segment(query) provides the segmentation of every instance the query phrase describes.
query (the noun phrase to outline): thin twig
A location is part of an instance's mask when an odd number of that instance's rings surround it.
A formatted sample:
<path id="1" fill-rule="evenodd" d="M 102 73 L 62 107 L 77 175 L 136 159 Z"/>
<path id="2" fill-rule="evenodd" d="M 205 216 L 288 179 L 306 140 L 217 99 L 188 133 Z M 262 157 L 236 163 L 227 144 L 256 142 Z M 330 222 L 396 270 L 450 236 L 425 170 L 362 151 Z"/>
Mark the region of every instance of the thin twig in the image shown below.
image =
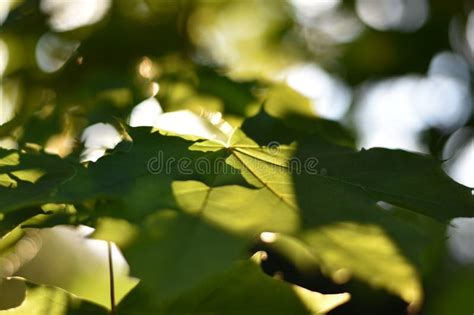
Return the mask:
<path id="1" fill-rule="evenodd" d="M 113 264 L 112 259 L 112 249 L 111 242 L 107 242 L 108 250 L 109 273 L 110 287 L 110 296 L 111 306 L 110 315 L 115 315 L 116 313 L 115 297 L 114 280 Z"/>

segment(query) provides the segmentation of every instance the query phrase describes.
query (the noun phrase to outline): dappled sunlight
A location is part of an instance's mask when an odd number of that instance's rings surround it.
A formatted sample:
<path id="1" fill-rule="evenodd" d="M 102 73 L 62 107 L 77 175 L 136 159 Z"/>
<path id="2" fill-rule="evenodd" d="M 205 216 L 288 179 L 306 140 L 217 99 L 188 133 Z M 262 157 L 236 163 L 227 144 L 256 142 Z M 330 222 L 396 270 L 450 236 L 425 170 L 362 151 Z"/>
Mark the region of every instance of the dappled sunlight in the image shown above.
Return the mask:
<path id="1" fill-rule="evenodd" d="M 0 126 L 5 123 L 11 120 L 15 116 L 15 112 L 20 95 L 20 82 L 17 80 L 2 80 L 0 87 Z"/>
<path id="2" fill-rule="evenodd" d="M 131 113 L 129 120 L 129 125 L 133 127 L 144 126 L 148 126 L 153 127 L 157 122 L 158 116 L 163 113 L 163 111 L 157 99 L 153 97 L 146 99 L 134 107 Z"/>
<path id="3" fill-rule="evenodd" d="M 410 306 L 414 310 L 419 309 L 423 300 L 423 292 L 420 279 L 415 268 L 403 255 L 396 245 L 383 229 L 376 225 L 361 224 L 350 222 L 343 222 L 325 226 L 316 230 L 307 232 L 304 238 L 309 245 L 314 256 L 324 264 L 325 272 L 336 278 L 340 278 L 341 269 L 345 269 L 345 273 L 350 272 L 354 277 L 367 279 L 372 285 L 384 288 L 401 296 Z M 344 251 L 339 250 L 344 247 Z"/>
<path id="4" fill-rule="evenodd" d="M 81 27 L 96 23 L 102 19 L 109 9 L 111 5 L 111 0 L 76 0 L 72 1 L 54 0 L 41 0 L 41 10 L 50 16 L 49 23 L 52 29 L 59 32 L 69 31 Z"/>
<path id="5" fill-rule="evenodd" d="M 474 88 L 474 7 L 445 1 L 407 0 L 0 0 L 0 314 L 198 314 L 280 314 L 299 315 L 334 314 L 462 314 L 474 305 L 469 295 L 474 279 L 473 235 L 474 183 Z"/>
<path id="6" fill-rule="evenodd" d="M 0 255 L 0 263 L 1 277 L 6 277 L 6 278 L 15 276 L 18 270 L 36 256 L 42 246 L 42 239 L 39 234 L 37 230 L 31 230 L 26 232 L 24 236 L 16 243 L 12 251 L 6 254 Z"/>
<path id="7" fill-rule="evenodd" d="M 305 43 L 311 51 L 323 59 L 331 52 L 337 52 L 341 49 L 336 45 L 351 42 L 361 35 L 364 29 L 364 25 L 353 11 L 343 7 L 341 0 L 319 1 L 293 0 L 289 2 L 294 6 L 297 23 L 296 27 L 300 36 L 304 39 Z"/>
<path id="8" fill-rule="evenodd" d="M 143 57 L 139 64 L 138 65 L 138 73 L 143 77 L 147 79 L 151 79 L 155 77 L 158 73 L 158 70 L 151 59 L 147 57 Z"/>
<path id="9" fill-rule="evenodd" d="M 332 50 L 337 51 L 337 49 L 334 49 L 333 45 L 342 44 L 351 42 L 361 35 L 364 29 L 364 25 L 360 22 L 355 14 L 346 10 L 337 10 L 310 21 L 302 21 L 302 34 L 307 42 L 309 48 L 317 54 L 323 52 Z"/>
<path id="10" fill-rule="evenodd" d="M 31 168 L 27 167 L 21 170 L 16 168 L 0 174 L 0 186 L 11 188 L 16 188 L 21 183 L 35 183 L 43 177 L 46 173 L 46 171 L 40 168 Z M 15 152 L 0 158 L 0 168 L 5 167 L 16 166 L 20 164 L 20 155 Z"/>
<path id="11" fill-rule="evenodd" d="M 0 186 L 6 187 L 10 187 L 13 188 L 17 187 L 17 182 L 13 179 L 7 174 L 0 174 Z M 2 216 L 0 219 L 3 219 L 3 214 Z"/>
<path id="12" fill-rule="evenodd" d="M 45 72 L 54 72 L 60 69 L 67 61 L 71 56 L 75 50 L 79 47 L 79 42 L 66 39 L 58 36 L 51 33 L 47 33 L 42 35 L 38 42 L 36 46 L 35 54 L 37 63 L 40 69 Z"/>
<path id="13" fill-rule="evenodd" d="M 10 0 L 0 1 L 0 24 L 1 26 L 7 17 L 10 10 L 11 3 L 14 2 Z"/>
<path id="14" fill-rule="evenodd" d="M 66 132 L 61 134 L 51 136 L 45 145 L 44 149 L 46 153 L 59 155 L 60 157 L 64 157 L 70 154 L 73 150 L 75 146 L 75 140 L 67 129 Z"/>
<path id="15" fill-rule="evenodd" d="M 14 171 L 10 173 L 20 180 L 25 181 L 32 183 L 38 182 L 37 181 L 47 173 L 44 170 L 40 169 L 26 169 L 24 170 Z"/>
<path id="16" fill-rule="evenodd" d="M 0 139 L 0 148 L 9 149 L 18 149 L 18 144 L 15 140 L 10 137 L 5 137 L 7 138 Z"/>
<path id="17" fill-rule="evenodd" d="M 294 209 L 288 209 L 282 201 L 277 198 L 273 198 L 272 193 L 264 190 L 255 190 L 235 185 L 219 187 L 209 187 L 202 183 L 195 181 L 176 181 L 172 183 L 173 193 L 179 201 L 179 205 L 185 212 L 201 216 L 211 223 L 234 233 L 241 234 L 248 232 L 261 234 L 257 231 L 266 230 L 271 226 L 275 231 L 284 232 L 290 232 L 295 230 L 299 226 L 299 221 Z M 226 206 L 225 202 L 229 197 L 234 202 L 232 207 Z M 268 232 L 262 237 L 271 238 L 273 233 Z M 248 207 L 250 203 L 254 207 Z M 258 208 L 260 211 L 253 211 Z M 269 209 L 263 206 L 269 206 Z"/>
<path id="18" fill-rule="evenodd" d="M 181 135 L 185 135 L 194 136 L 206 139 L 211 139 L 219 141 L 225 144 L 227 144 L 233 130 L 233 128 L 226 122 L 221 120 L 221 115 L 218 113 L 214 113 L 210 114 L 209 118 L 197 115 L 190 111 L 184 110 L 182 111 L 170 112 L 162 114 L 158 116 L 154 125 L 157 129 Z"/>
<path id="19" fill-rule="evenodd" d="M 84 142 L 85 149 L 81 156 L 82 161 L 90 161 L 94 162 L 104 155 L 106 150 L 114 148 L 122 139 L 121 135 L 118 132 L 111 124 L 98 123 L 93 125 L 86 128 L 83 133 L 81 137 L 81 141 Z"/>
<path id="20" fill-rule="evenodd" d="M 351 296 L 348 292 L 336 294 L 323 294 L 316 292 L 314 292 L 299 286 L 292 286 L 294 292 L 300 297 L 302 301 L 310 310 L 316 314 L 325 313 L 331 310 L 336 306 L 341 305 L 345 303 L 350 300 Z"/>
<path id="21" fill-rule="evenodd" d="M 427 0 L 356 0 L 356 10 L 360 18 L 368 25 L 378 30 L 389 30 L 414 31 L 420 28 L 426 21 L 429 15 L 429 5 Z"/>
<path id="22" fill-rule="evenodd" d="M 417 91 L 415 95 L 413 95 L 416 114 L 423 120 L 423 127 L 428 126 L 434 126 L 443 129 L 455 129 L 464 124 L 470 113 L 471 109 L 471 103 L 469 88 L 463 83 L 451 78 L 443 76 L 432 76 L 427 80 L 422 80 L 415 86 Z"/>
<path id="23" fill-rule="evenodd" d="M 469 187 L 474 188 L 474 164 L 474 129 L 466 127 L 460 129 L 453 133 L 447 141 L 443 150 L 443 160 L 445 160 L 443 167 L 449 176 L 458 182 Z"/>
<path id="24" fill-rule="evenodd" d="M 447 232 L 448 240 L 448 247 L 451 254 L 459 263 L 464 264 L 474 264 L 474 218 L 456 218 L 451 221 Z"/>
<path id="25" fill-rule="evenodd" d="M 129 125 L 133 127 L 144 126 L 154 127 L 157 130 L 183 136 L 191 136 L 206 139 L 213 139 L 227 144 L 227 142 L 234 129 L 230 124 L 223 119 L 221 112 L 213 112 L 207 111 L 202 108 L 200 113 L 198 114 L 190 110 L 181 110 L 162 113 L 164 112 L 158 100 L 153 96 L 141 102 L 133 108 L 129 118 Z"/>
<path id="26" fill-rule="evenodd" d="M 427 80 L 423 80 L 417 88 L 418 92 L 415 96 L 415 106 L 420 116 L 428 126 L 435 126 L 444 130 L 455 130 L 464 124 L 468 119 L 472 110 L 472 93 L 469 87 L 471 81 L 468 64 L 458 55 L 448 52 L 441 52 L 434 56 L 429 67 Z"/>
<path id="27" fill-rule="evenodd" d="M 293 59 L 292 52 L 282 53 L 276 49 L 279 43 L 272 41 L 271 36 L 281 28 L 285 17 L 284 7 L 281 3 L 254 0 L 250 1 L 210 2 L 198 9 L 190 19 L 188 29 L 191 37 L 198 47 L 202 48 L 203 52 L 218 62 L 229 66 L 232 75 L 243 78 L 262 77 L 269 78 L 275 74 Z"/>
<path id="28" fill-rule="evenodd" d="M 13 275 L 27 278 L 34 283 L 52 285 L 59 287 L 87 300 L 109 307 L 110 303 L 109 288 L 109 278 L 107 247 L 107 241 L 85 239 L 86 236 L 92 233 L 93 229 L 83 226 L 77 228 L 58 226 L 50 229 L 31 230 L 27 236 L 18 242 L 15 250 L 11 255 L 19 258 L 20 264 L 18 270 L 13 269 Z M 115 292 L 118 300 L 122 299 L 127 292 L 137 284 L 138 280 L 128 277 L 129 267 L 118 248 L 113 244 L 112 253 L 115 283 Z M 53 262 L 49 259 L 52 255 L 56 258 Z M 55 272 L 47 272 L 52 269 Z"/>
<path id="29" fill-rule="evenodd" d="M 332 76 L 316 65 L 310 64 L 293 67 L 286 71 L 282 75 L 289 86 L 311 100 L 315 113 L 322 117 L 330 119 L 338 119 L 342 118 L 348 109 L 351 102 L 352 94 L 350 89 L 340 80 Z"/>
<path id="30" fill-rule="evenodd" d="M 0 77 L 3 77 L 3 75 L 7 66 L 9 58 L 9 53 L 7 44 L 0 38 Z"/>
<path id="31" fill-rule="evenodd" d="M 288 2 L 290 2 L 295 8 L 298 14 L 306 18 L 314 17 L 325 14 L 335 9 L 341 2 L 341 0 L 314 1 L 310 0 L 292 0 Z"/>
<path id="32" fill-rule="evenodd" d="M 139 228 L 136 226 L 125 220 L 121 219 L 107 217 L 103 217 L 98 220 L 96 229 L 94 231 L 89 237 L 99 240 L 108 241 L 112 242 L 121 248 L 125 248 L 130 245 L 130 244 L 139 233 Z"/>
<path id="33" fill-rule="evenodd" d="M 422 121 L 417 117 L 415 109 L 412 105 L 412 100 L 411 96 L 415 91 L 415 86 L 419 81 L 418 77 L 408 76 L 400 79 L 387 80 L 383 82 L 372 84 L 362 90 L 362 95 L 359 99 L 355 115 L 356 124 L 360 134 L 359 146 L 366 148 L 381 146 L 391 148 L 402 148 L 414 151 L 423 151 L 422 145 L 417 139 L 417 134 L 421 131 L 422 125 Z"/>
<path id="34" fill-rule="evenodd" d="M 7 166 L 5 165 L 11 166 L 18 165 L 20 162 L 20 156 L 17 152 L 13 152 L 5 156 L 0 159 L 0 166 Z"/>
<path id="35" fill-rule="evenodd" d="M 472 110 L 472 95 L 469 88 L 469 74 L 466 63 L 457 56 L 451 53 L 440 53 L 433 58 L 428 73 L 428 77 L 423 77 L 411 75 L 368 84 L 361 89 L 355 114 L 356 123 L 361 135 L 360 146 L 367 148 L 379 146 L 425 152 L 426 148 L 422 145 L 419 133 L 429 127 L 436 127 L 446 131 L 457 129 L 465 123 Z"/>
<path id="36" fill-rule="evenodd" d="M 277 234 L 270 232 L 262 232 L 260 235 L 260 240 L 265 243 L 270 243 L 274 242 L 277 238 Z"/>
<path id="37" fill-rule="evenodd" d="M 448 170 L 448 174 L 455 180 L 469 187 L 474 187 L 474 179 L 472 174 L 474 174 L 474 140 L 471 140 L 456 157 L 454 162 L 452 166 Z"/>

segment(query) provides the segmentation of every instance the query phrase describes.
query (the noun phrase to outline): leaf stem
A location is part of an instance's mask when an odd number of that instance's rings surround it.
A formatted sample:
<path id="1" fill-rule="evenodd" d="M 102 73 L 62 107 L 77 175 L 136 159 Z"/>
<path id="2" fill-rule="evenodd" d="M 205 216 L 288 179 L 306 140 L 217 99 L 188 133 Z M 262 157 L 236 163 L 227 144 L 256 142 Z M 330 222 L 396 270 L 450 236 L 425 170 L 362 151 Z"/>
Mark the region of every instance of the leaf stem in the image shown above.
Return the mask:
<path id="1" fill-rule="evenodd" d="M 107 242 L 108 252 L 109 273 L 110 287 L 110 305 L 111 303 L 110 315 L 115 315 L 116 313 L 115 297 L 114 280 L 113 264 L 112 257 L 112 249 L 111 242 L 109 241 Z"/>

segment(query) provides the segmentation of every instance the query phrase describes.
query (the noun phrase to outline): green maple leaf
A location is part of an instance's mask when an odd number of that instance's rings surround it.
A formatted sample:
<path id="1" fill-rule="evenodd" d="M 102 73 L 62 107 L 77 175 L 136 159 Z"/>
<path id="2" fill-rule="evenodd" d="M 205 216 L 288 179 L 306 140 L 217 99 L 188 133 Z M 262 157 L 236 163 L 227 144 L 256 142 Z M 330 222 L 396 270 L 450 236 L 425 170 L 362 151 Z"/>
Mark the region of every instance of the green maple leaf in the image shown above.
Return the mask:
<path id="1" fill-rule="evenodd" d="M 309 315 L 324 314 L 349 300 L 350 296 L 346 293 L 329 295 L 325 295 L 315 292 L 271 278 L 263 273 L 258 265 L 259 253 L 257 253 L 253 260 L 237 262 L 226 272 L 219 274 L 178 298 L 162 304 L 156 302 L 148 292 L 139 287 L 133 291 L 119 306 L 119 310 L 129 314 L 158 313 L 166 315 L 170 314 L 218 314 L 222 315 L 241 314 L 282 314 Z"/>
<path id="2" fill-rule="evenodd" d="M 26 287 L 26 300 L 18 306 L 0 311 L 1 314 L 10 315 L 41 315 L 45 314 L 54 315 L 69 315 L 92 314 L 108 314 L 108 311 L 104 308 L 98 305 L 85 301 L 84 301 L 69 293 L 56 287 L 40 285 L 34 285 L 18 279 L 14 279 L 7 282 L 12 282 L 7 289 L 12 289 L 12 284 L 20 285 L 24 292 Z"/>
<path id="3" fill-rule="evenodd" d="M 405 258 L 400 248 L 410 247 L 405 239 L 396 236 L 393 226 L 404 227 L 404 222 L 399 217 L 402 212 L 431 217 L 443 221 L 456 216 L 472 216 L 474 207 L 470 189 L 452 181 L 443 173 L 438 162 L 425 156 L 396 150 L 374 149 L 359 152 L 352 149 L 331 143 L 316 136 L 306 138 L 301 134 L 293 145 L 262 147 L 237 129 L 228 137 L 220 132 L 218 140 L 192 141 L 150 132 L 147 128 L 133 128 L 129 131 L 134 142 L 121 144 L 109 154 L 87 168 L 77 168 L 74 177 L 46 183 L 40 181 L 27 189 L 37 186 L 40 191 L 46 190 L 45 198 L 31 199 L 27 205 L 39 205 L 45 202 L 63 202 L 78 203 L 89 200 L 107 200 L 97 205 L 96 212 L 127 219 L 137 223 L 142 231 L 125 249 L 126 256 L 130 259 L 132 272 L 141 277 L 144 285 L 155 290 L 160 298 L 171 298 L 198 285 L 213 275 L 228 269 L 232 263 L 243 255 L 245 247 L 263 232 L 276 232 L 294 236 L 300 240 L 330 275 L 343 268 L 362 280 L 396 293 L 410 303 L 419 304 L 422 298 L 421 287 L 415 267 Z M 156 155 L 157 149 L 164 153 L 162 163 L 186 158 L 191 161 L 185 173 L 175 165 L 167 172 L 151 173 L 147 163 Z M 225 159 L 225 163 L 200 173 L 196 162 L 200 159 L 213 166 L 220 159 Z M 23 187 L 4 187 L 0 192 L 7 194 L 15 189 L 23 192 Z M 15 205 L 15 199 L 4 204 L 22 210 L 26 204 Z M 366 235 L 378 246 L 359 246 L 367 241 Z M 382 261 L 395 267 L 390 269 L 379 268 Z M 403 208 L 396 211 L 384 209 L 393 205 Z M 378 270 L 374 274 L 365 270 Z"/>
<path id="4" fill-rule="evenodd" d="M 15 150 L 8 150 L 0 149 L 0 235 L 4 235 L 16 226 L 31 217 L 44 212 L 39 206 L 57 199 L 55 196 L 60 185 L 74 177 L 76 173 L 76 167 L 70 163 L 56 156 L 40 153 L 26 153 Z"/>
<path id="5" fill-rule="evenodd" d="M 226 161 L 235 168 L 239 169 L 248 182 L 260 189 L 256 190 L 243 189 L 228 205 L 216 197 L 215 188 L 206 193 L 206 205 L 203 212 L 209 219 L 228 228 L 242 232 L 267 230 L 275 232 L 292 233 L 300 238 L 328 270 L 335 271 L 339 268 L 346 268 L 357 277 L 398 294 L 408 302 L 418 307 L 422 299 L 421 285 L 415 269 L 385 232 L 394 222 L 394 214 L 383 207 L 401 206 L 406 211 L 445 221 L 450 218 L 473 215 L 474 203 L 470 189 L 454 182 L 441 170 L 440 163 L 428 157 L 398 150 L 376 149 L 361 152 L 329 143 L 316 137 L 298 142 L 297 149 L 286 146 L 275 148 L 263 148 L 237 130 L 224 146 L 230 153 Z M 194 144 L 192 150 L 217 151 L 223 148 L 220 143 L 211 140 Z M 244 224 L 239 225 L 240 221 L 229 223 L 229 212 L 239 219 L 238 213 L 244 214 Z M 279 218 L 272 227 L 267 224 L 272 220 L 261 214 L 272 213 Z M 336 222 L 344 222 L 346 229 L 332 227 L 320 228 Z M 366 234 L 377 246 L 359 246 L 367 240 Z M 380 268 L 381 262 L 395 265 L 393 269 Z M 331 243 L 328 236 L 335 233 L 342 235 Z M 240 199 L 248 201 L 246 209 L 241 211 Z M 229 195 L 234 188 L 224 187 L 219 190 L 227 189 Z M 365 270 L 378 270 L 374 274 Z M 292 161 L 291 156 L 298 158 Z M 294 167 L 295 162 L 301 163 Z M 198 186 L 194 194 L 198 193 Z"/>

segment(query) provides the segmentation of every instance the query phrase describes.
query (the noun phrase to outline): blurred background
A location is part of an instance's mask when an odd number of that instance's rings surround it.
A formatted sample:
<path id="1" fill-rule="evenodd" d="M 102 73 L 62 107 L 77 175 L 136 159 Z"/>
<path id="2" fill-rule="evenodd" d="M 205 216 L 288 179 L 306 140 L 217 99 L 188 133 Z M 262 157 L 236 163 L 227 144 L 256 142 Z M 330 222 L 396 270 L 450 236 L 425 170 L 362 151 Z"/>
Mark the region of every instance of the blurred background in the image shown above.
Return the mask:
<path id="1" fill-rule="evenodd" d="M 94 160 L 120 141 L 119 128 L 121 122 L 137 125 L 153 125 L 157 116 L 163 112 L 187 109 L 213 117 L 222 117 L 234 126 L 239 126 L 245 118 L 256 114 L 264 101 L 292 99 L 292 106 L 308 106 L 313 115 L 340 122 L 354 134 L 358 148 L 382 147 L 397 148 L 428 154 L 445 161 L 444 169 L 454 180 L 474 188 L 474 113 L 473 109 L 474 31 L 474 2 L 467 0 L 287 0 L 200 0 L 40 0 L 0 0 L 0 148 L 38 147 L 61 156 L 68 156 L 82 139 L 85 143 L 88 160 Z M 446 245 L 437 265 L 424 283 L 427 297 L 422 314 L 472 314 L 474 310 L 474 220 L 457 218 L 451 222 Z M 398 302 L 388 298 L 386 304 L 373 307 L 387 315 Z M 335 310 L 334 314 L 349 314 L 360 306 L 351 305 Z M 368 293 L 358 303 L 370 305 L 372 295 Z M 92 141 L 90 134 L 101 135 L 102 141 Z M 294 91 L 302 95 L 294 98 Z"/>

